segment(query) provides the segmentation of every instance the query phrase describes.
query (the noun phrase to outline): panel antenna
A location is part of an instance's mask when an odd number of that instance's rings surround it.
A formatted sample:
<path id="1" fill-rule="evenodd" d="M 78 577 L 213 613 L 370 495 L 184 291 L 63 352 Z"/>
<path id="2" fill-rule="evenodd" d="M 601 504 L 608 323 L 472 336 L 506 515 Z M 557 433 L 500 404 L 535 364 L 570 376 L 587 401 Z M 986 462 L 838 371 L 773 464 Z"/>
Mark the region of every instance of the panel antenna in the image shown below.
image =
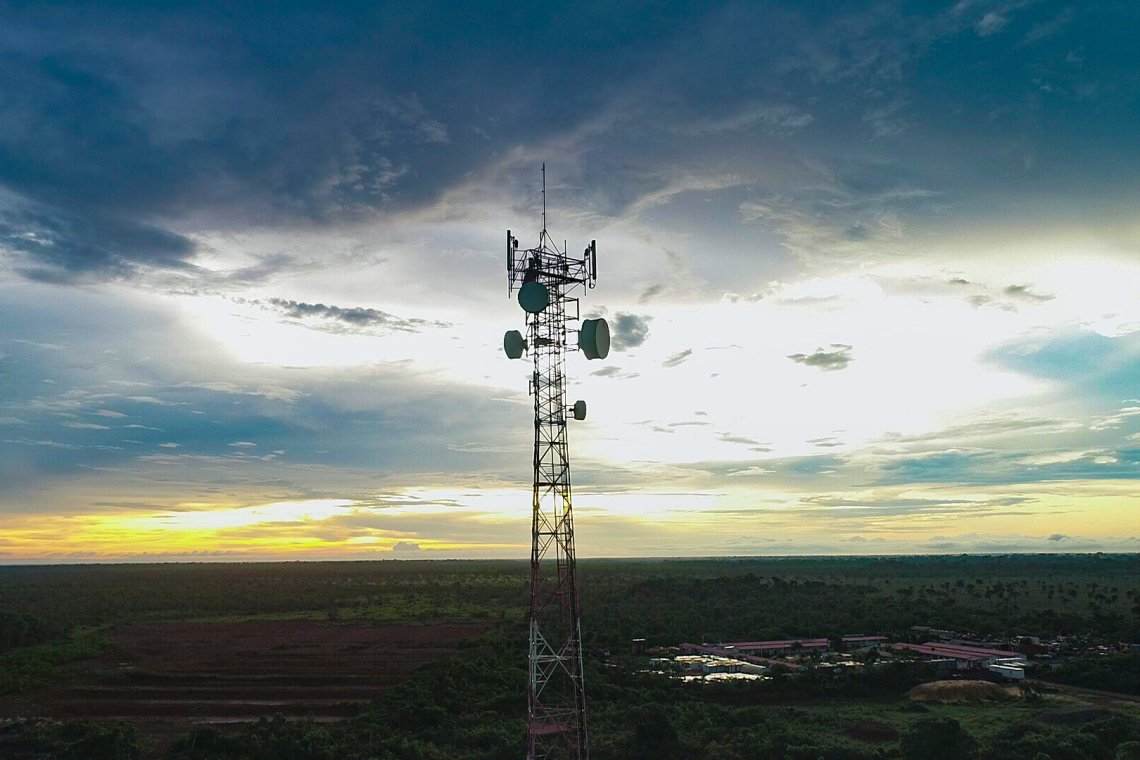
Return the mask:
<path id="1" fill-rule="evenodd" d="M 585 420 L 587 403 L 579 400 L 567 407 L 564 369 L 564 352 L 578 350 L 589 360 L 606 358 L 610 345 L 609 327 L 604 319 L 584 320 L 574 342 L 568 339 L 567 323 L 579 320 L 579 298 L 572 295 L 580 288 L 594 288 L 597 269 L 596 242 L 592 240 L 581 259 L 568 256 L 566 244 L 560 250 L 547 232 L 545 167 L 542 171 L 542 228 L 537 247 L 519 251 L 517 240 L 508 229 L 506 259 L 510 295 L 517 291 L 517 299 L 526 315 L 526 339 L 518 330 L 506 332 L 503 349 L 510 359 L 519 359 L 528 350 L 533 363 L 534 430 L 529 635 L 528 730 L 527 759 L 584 760 L 588 755 L 584 676 L 576 566 L 566 417 Z"/>

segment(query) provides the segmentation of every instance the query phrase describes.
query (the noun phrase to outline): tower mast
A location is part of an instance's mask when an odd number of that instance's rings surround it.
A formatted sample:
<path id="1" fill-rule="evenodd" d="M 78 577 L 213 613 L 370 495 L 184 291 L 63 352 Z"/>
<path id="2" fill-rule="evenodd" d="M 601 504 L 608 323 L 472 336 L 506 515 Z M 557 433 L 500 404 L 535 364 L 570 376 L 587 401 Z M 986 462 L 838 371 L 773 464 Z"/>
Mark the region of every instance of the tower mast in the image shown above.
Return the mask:
<path id="1" fill-rule="evenodd" d="M 507 231 L 507 266 L 510 292 L 518 291 L 518 301 L 527 314 L 526 339 L 517 330 L 506 333 L 503 346 L 509 358 L 519 358 L 528 348 L 534 365 L 529 387 L 534 399 L 534 427 L 529 632 L 528 729 L 527 760 L 550 758 L 582 760 L 588 757 L 586 702 L 567 431 L 567 414 L 579 420 L 586 418 L 585 402 L 566 404 L 565 351 L 581 350 L 589 360 L 607 356 L 610 338 L 605 320 L 585 320 L 578 331 L 568 330 L 567 323 L 579 320 L 579 298 L 571 295 L 580 287 L 593 287 L 596 277 L 596 244 L 592 241 L 581 259 L 572 258 L 552 243 L 546 228 L 545 168 L 543 164 L 543 226 L 537 248 L 518 251 L 518 241 Z M 569 342 L 569 332 L 577 332 L 577 343 Z"/>

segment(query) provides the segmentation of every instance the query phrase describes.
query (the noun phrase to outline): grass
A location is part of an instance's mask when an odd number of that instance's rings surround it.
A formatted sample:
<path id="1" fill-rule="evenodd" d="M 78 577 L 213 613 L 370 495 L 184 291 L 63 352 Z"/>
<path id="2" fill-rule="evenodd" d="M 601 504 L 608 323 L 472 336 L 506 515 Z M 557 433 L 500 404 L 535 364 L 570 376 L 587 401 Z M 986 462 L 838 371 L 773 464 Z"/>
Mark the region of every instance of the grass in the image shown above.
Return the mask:
<path id="1" fill-rule="evenodd" d="M 66 676 L 68 672 L 67 666 L 81 661 L 93 659 L 104 653 L 110 645 L 100 633 L 85 633 L 68 640 L 26 647 L 0 654 L 0 695 L 15 694 L 50 684 Z"/>
<path id="2" fill-rule="evenodd" d="M 875 723 L 890 725 L 902 734 L 921 719 L 932 717 L 947 717 L 955 719 L 977 740 L 985 743 L 1014 725 L 1031 723 L 1035 717 L 1045 712 L 1078 707 L 1103 706 L 1098 703 L 1065 695 L 1051 695 L 1037 699 L 1013 698 L 969 705 L 925 703 L 926 712 L 912 712 L 906 708 L 914 704 L 907 698 L 836 700 L 787 708 L 786 712 L 798 734 L 826 736 L 839 745 L 866 748 L 869 744 L 844 736 L 845 729 L 862 724 Z M 1140 719 L 1140 704 L 1117 702 L 1105 706 L 1113 712 Z"/>
<path id="3" fill-rule="evenodd" d="M 336 621 L 366 623 L 424 623 L 445 621 L 449 623 L 488 622 L 502 618 L 519 619 L 527 613 L 527 608 L 522 606 L 497 609 L 492 609 L 483 604 L 456 602 L 440 602 L 409 595 L 390 595 L 382 605 L 362 601 L 356 604 L 343 604 L 333 608 L 242 614 L 233 614 L 201 616 L 182 619 L 172 618 L 189 622 L 300 621 Z"/>

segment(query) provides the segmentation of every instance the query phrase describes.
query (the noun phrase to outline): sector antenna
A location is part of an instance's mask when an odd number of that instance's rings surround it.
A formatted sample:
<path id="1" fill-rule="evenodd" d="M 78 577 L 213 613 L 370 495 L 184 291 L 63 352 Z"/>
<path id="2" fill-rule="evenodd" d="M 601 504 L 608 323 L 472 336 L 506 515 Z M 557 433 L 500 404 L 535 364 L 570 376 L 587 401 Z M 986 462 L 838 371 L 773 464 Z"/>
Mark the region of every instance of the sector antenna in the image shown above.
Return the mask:
<path id="1" fill-rule="evenodd" d="M 586 707 L 567 430 L 567 417 L 584 421 L 587 407 L 583 400 L 567 405 L 564 368 L 565 352 L 578 350 L 589 360 L 605 359 L 609 350 L 609 330 L 605 319 L 585 319 L 577 331 L 567 326 L 580 320 L 580 294 L 594 287 L 597 274 L 596 241 L 586 247 L 581 258 L 568 256 L 566 243 L 560 250 L 546 229 L 545 164 L 542 169 L 542 228 L 537 246 L 520 251 L 517 239 L 507 230 L 506 266 L 509 288 L 526 315 L 526 336 L 514 329 L 504 335 L 504 351 L 510 359 L 520 359 L 528 352 L 534 368 L 527 386 L 534 400 L 534 426 L 531 559 L 530 577 L 528 717 L 527 760 L 588 758 Z"/>

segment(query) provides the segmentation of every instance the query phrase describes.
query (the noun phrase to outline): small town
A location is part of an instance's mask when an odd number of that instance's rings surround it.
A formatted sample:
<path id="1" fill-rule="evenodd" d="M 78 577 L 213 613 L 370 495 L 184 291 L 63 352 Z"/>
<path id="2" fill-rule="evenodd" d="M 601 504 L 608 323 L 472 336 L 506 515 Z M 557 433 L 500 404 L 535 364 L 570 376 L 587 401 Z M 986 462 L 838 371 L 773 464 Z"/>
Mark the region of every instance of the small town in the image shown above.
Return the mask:
<path id="1" fill-rule="evenodd" d="M 710 682 L 734 680 L 764 680 L 776 674 L 795 674 L 814 669 L 838 674 L 889 663 L 907 663 L 932 667 L 939 678 L 1017 682 L 1030 678 L 1048 682 L 1049 670 L 1069 658 L 1140 651 L 1140 643 L 1100 642 L 1086 636 L 1059 636 L 1049 639 L 1026 635 L 991 641 L 972 634 L 915 625 L 896 641 L 885 635 L 850 635 L 834 638 L 805 638 L 761 641 L 686 643 L 664 647 L 646 647 L 646 639 L 633 639 L 631 653 L 649 657 L 649 671 L 690 682 Z"/>

